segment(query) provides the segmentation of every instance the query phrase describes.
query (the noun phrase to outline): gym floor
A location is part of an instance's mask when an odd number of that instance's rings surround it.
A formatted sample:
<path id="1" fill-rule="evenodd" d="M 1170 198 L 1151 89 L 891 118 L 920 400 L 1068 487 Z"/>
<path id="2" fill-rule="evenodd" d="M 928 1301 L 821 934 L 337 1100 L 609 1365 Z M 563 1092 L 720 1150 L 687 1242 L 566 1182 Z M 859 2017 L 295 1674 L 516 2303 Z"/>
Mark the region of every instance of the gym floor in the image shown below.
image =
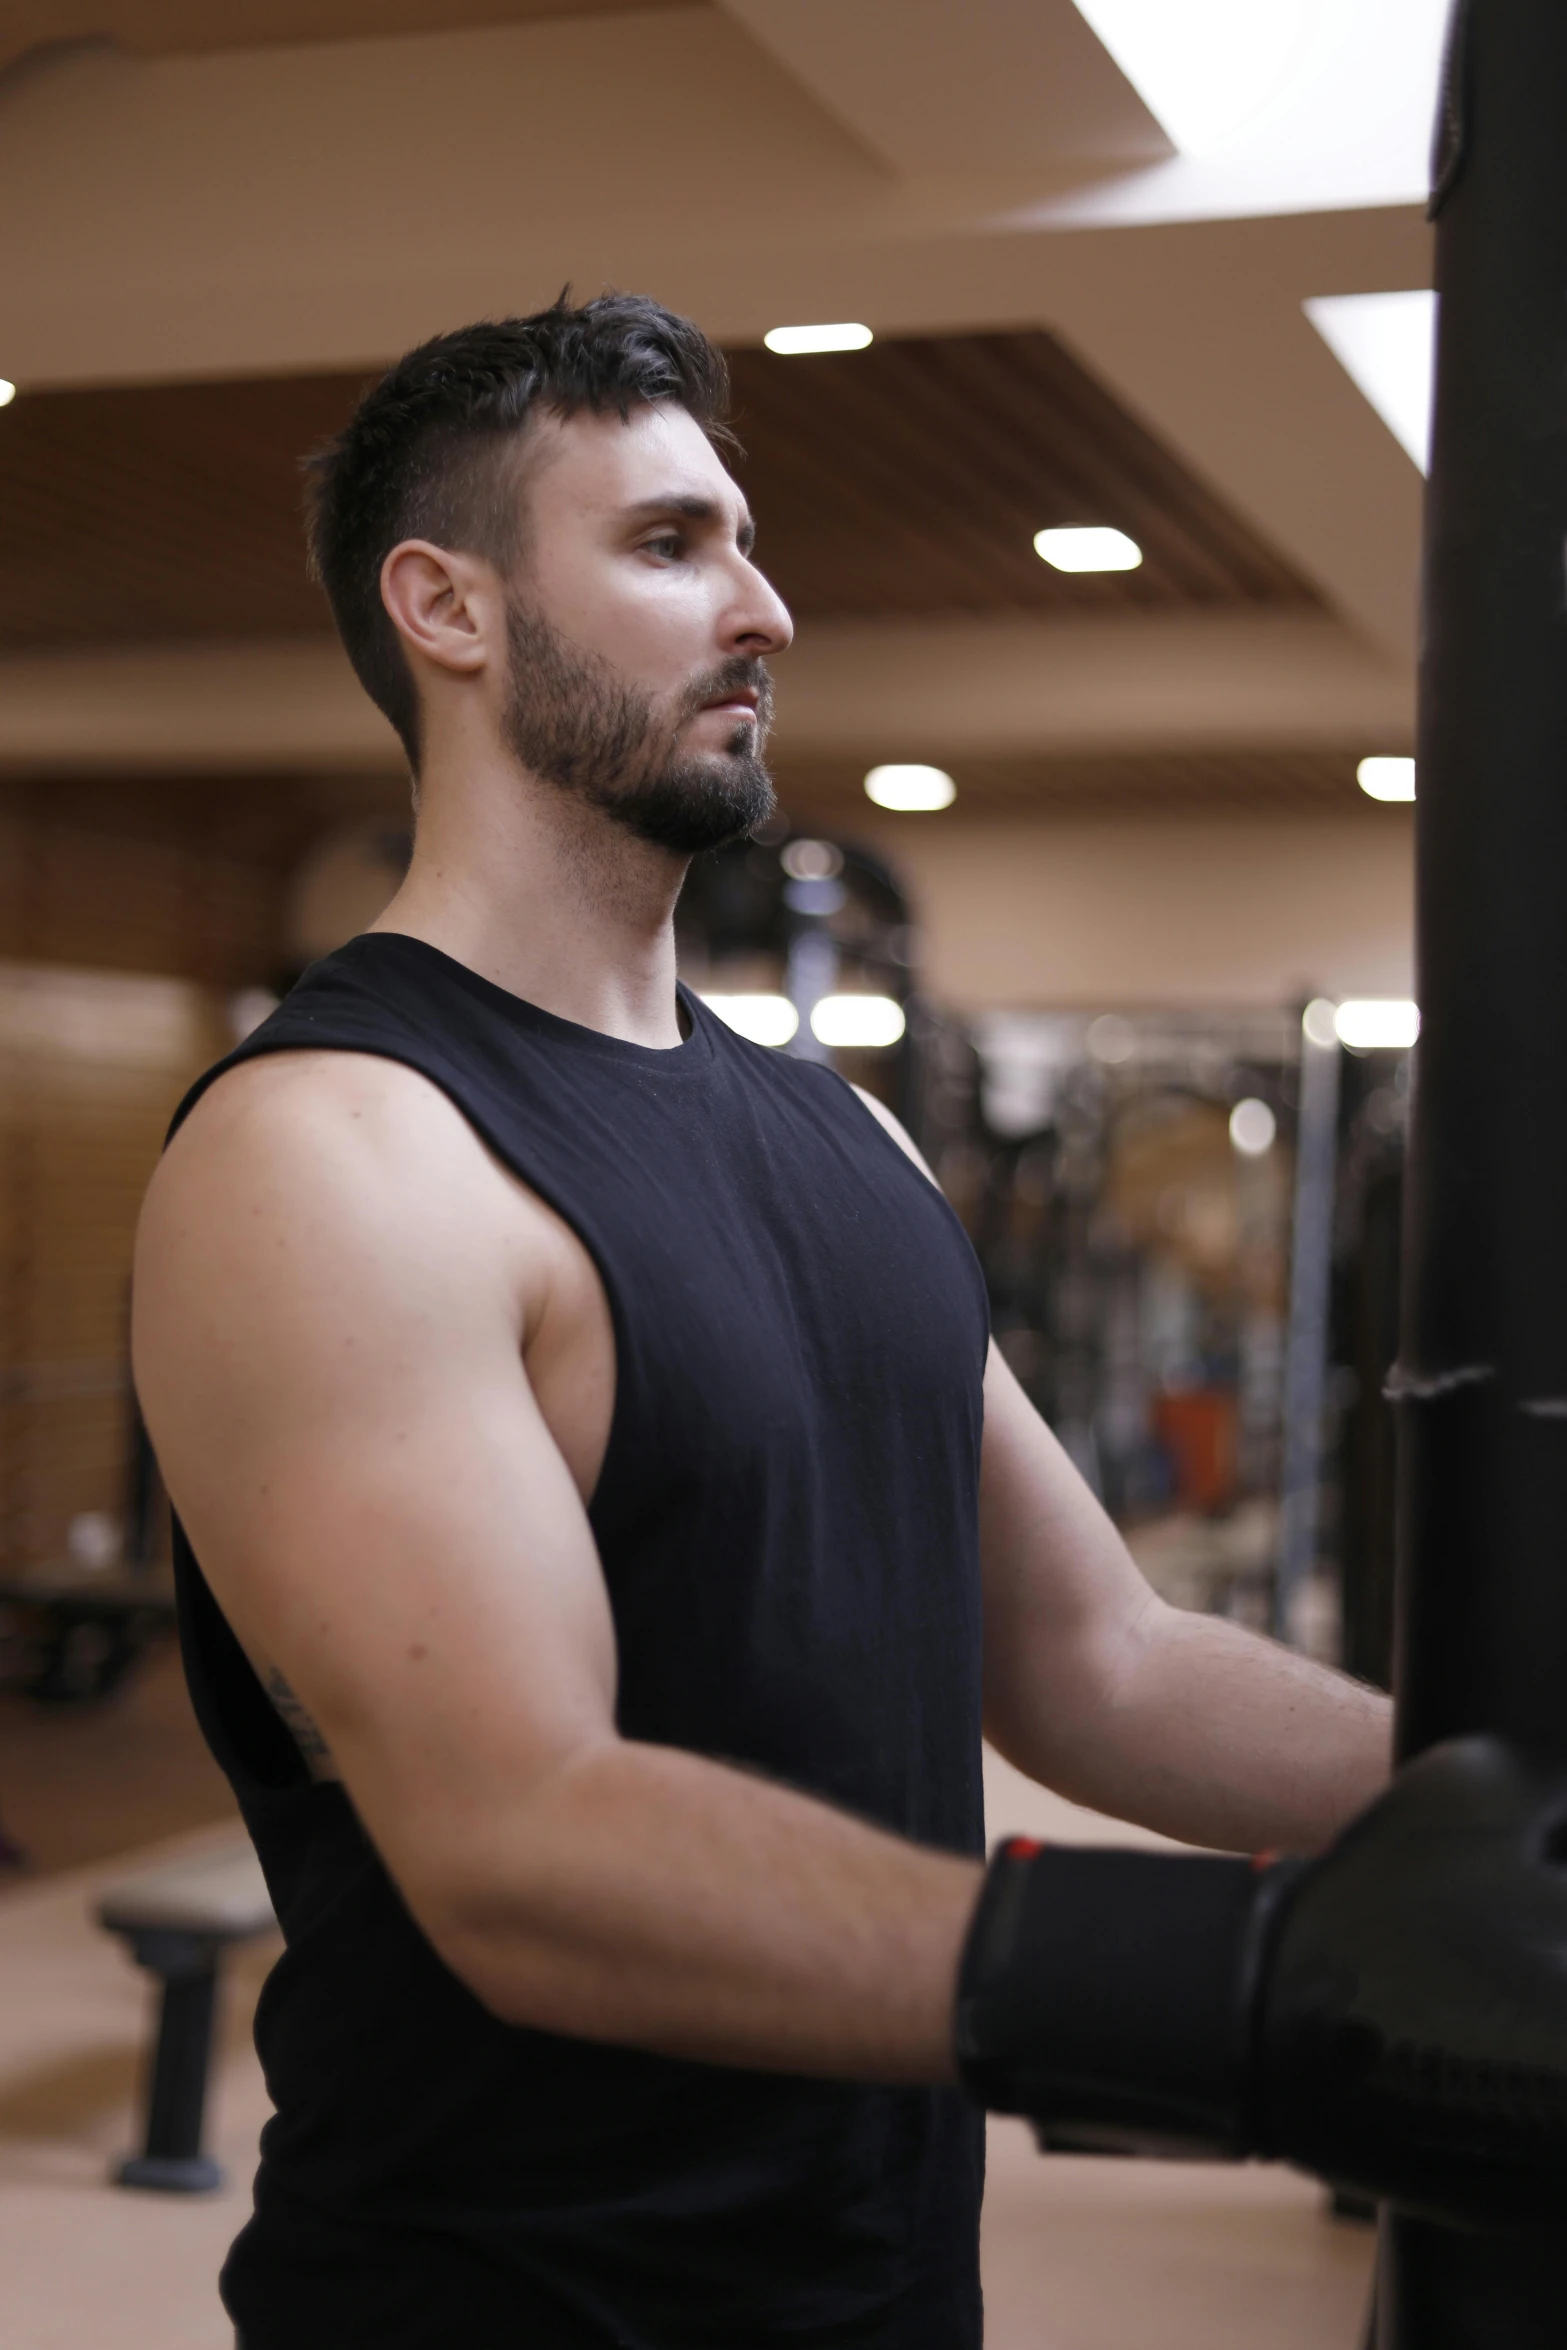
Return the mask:
<path id="1" fill-rule="evenodd" d="M 209 2138 L 232 2181 L 219 2196 L 190 2202 L 128 2193 L 106 2183 L 111 2158 L 128 2144 L 149 2000 L 143 1981 L 89 1915 L 97 1889 L 123 1871 L 128 1853 L 171 1838 L 194 1848 L 235 1834 L 233 1807 L 190 1717 L 174 1656 L 160 1655 L 115 1704 L 88 1713 L 49 1715 L 7 1700 L 0 1708 L 0 1815 L 33 1864 L 0 1895 L 0 2252 L 7 2350 L 230 2350 L 212 2279 L 245 2207 L 248 2175 L 266 2100 L 248 2037 L 250 2011 L 271 1954 L 243 1951 L 230 1963 Z M 994 2124 L 984 2243 L 989 2350 L 1359 2350 L 1369 2285 L 1371 2234 L 1328 2218 L 1318 2189 L 1284 2171 L 1039 2158 L 1022 2124 Z M 1126 1836 L 1034 1789 L 990 1758 L 989 1801 L 993 1823 L 1063 1837 Z"/>

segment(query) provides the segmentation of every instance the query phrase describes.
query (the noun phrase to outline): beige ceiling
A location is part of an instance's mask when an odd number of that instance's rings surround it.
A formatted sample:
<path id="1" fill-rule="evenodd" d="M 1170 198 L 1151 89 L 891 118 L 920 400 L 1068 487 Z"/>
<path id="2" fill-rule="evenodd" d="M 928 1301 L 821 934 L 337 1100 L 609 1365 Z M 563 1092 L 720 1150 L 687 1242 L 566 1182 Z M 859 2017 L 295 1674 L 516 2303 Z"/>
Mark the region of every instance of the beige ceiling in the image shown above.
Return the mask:
<path id="1" fill-rule="evenodd" d="M 88 400 L 230 380 L 261 417 L 301 384 L 340 383 L 442 326 L 616 283 L 656 291 L 739 354 L 743 396 L 768 410 L 753 459 L 764 527 L 809 616 L 781 687 L 782 749 L 813 759 L 936 747 L 999 759 L 1405 748 L 1411 725 L 1420 478 L 1306 322 L 1306 298 L 1428 283 L 1429 233 L 1413 202 L 1298 202 L 1277 217 L 1122 218 L 1097 195 L 1158 174 L 1167 143 L 1068 0 L 710 0 L 710 5 L 542 7 L 530 0 L 120 0 L 11 0 L 1 38 L 115 37 L 40 53 L 0 84 L 0 370 L 22 385 L 0 428 L 21 452 L 29 402 Z M 196 483 L 162 556 L 149 509 L 111 622 L 93 619 L 101 450 L 80 464 L 76 510 L 54 534 L 45 479 L 7 482 L 8 529 L 37 551 L 37 613 L 10 608 L 0 672 L 0 758 L 14 767 L 172 763 L 188 772 L 387 760 L 386 736 L 317 635 L 292 560 L 290 486 L 272 489 L 272 552 L 231 576 L 207 614 L 225 642 L 171 648 L 158 563 L 210 564 L 251 459 L 206 452 L 197 428 L 155 457 Z M 1082 495 L 1126 494 L 1138 434 L 1171 471 L 1145 480 L 1146 574 L 1054 595 L 1020 536 L 1027 509 L 1077 461 L 1070 415 L 1057 405 L 1030 445 L 994 367 L 985 378 L 983 443 L 954 466 L 932 419 L 947 390 L 898 364 L 916 345 L 933 354 L 1064 351 L 1123 422 L 1119 474 L 1084 474 Z M 769 376 L 756 346 L 777 322 L 862 318 L 878 340 L 812 428 L 812 361 Z M 899 579 L 868 576 L 867 495 L 905 553 Z M 1219 600 L 1201 610 L 1193 579 L 1228 533 Z M 992 534 L 991 586 L 976 586 L 965 533 Z M 1257 560 L 1275 583 L 1258 600 L 1234 583 Z M 1013 584 L 995 589 L 1003 531 Z M 885 431 L 861 399 L 877 383 Z M 133 564 L 148 566 L 139 619 Z"/>
<path id="2" fill-rule="evenodd" d="M 440 31 L 451 32 L 479 26 L 623 13 L 669 5 L 667 0 L 9 0 L 0 23 L 0 68 L 34 48 L 68 42 L 110 40 L 141 56 L 196 53 Z"/>

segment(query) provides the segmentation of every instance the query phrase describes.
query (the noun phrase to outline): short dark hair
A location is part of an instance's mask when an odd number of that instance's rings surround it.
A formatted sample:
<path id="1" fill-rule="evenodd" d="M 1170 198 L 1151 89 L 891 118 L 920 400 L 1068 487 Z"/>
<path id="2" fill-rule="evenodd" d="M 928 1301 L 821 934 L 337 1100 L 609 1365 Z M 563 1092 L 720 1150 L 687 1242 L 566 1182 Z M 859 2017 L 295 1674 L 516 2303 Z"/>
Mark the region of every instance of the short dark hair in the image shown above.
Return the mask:
<path id="1" fill-rule="evenodd" d="M 399 637 L 380 597 L 383 559 L 403 538 L 418 537 L 507 566 L 515 555 L 518 517 L 515 439 L 537 412 L 617 411 L 624 420 L 633 406 L 667 401 L 684 407 L 718 447 L 733 446 L 725 424 L 729 385 L 725 359 L 695 324 L 642 295 L 608 293 L 574 308 L 567 288 L 553 306 L 527 317 L 481 322 L 430 339 L 405 355 L 365 394 L 343 432 L 307 460 L 309 554 L 358 680 L 397 730 L 416 774 L 420 758 L 418 697 Z"/>

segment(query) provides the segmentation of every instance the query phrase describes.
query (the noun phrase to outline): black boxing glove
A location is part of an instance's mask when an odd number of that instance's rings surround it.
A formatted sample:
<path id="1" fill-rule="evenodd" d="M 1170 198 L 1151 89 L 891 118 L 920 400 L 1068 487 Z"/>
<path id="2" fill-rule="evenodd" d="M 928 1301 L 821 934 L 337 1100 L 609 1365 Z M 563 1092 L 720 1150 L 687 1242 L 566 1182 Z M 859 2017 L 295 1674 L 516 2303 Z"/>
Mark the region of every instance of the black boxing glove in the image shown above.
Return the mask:
<path id="1" fill-rule="evenodd" d="M 972 1926 L 960 1974 L 955 2041 L 964 2084 L 985 2104 L 1033 2117 L 1044 2145 L 1114 2151 L 1287 2159 L 1332 2181 L 1450 2223 L 1560 2225 L 1567 2208 L 1567 1864 L 1567 1770 L 1535 1768 L 1495 1741 L 1470 1738 L 1421 1756 L 1320 1860 L 1257 1864 L 1217 1857 L 1005 1845 L 996 1854 Z"/>
<path id="2" fill-rule="evenodd" d="M 972 2095 L 992 2109 L 1029 2115 L 1048 2146 L 1083 2150 L 1240 2159 L 1258 2148 L 1253 2038 L 1262 1972 L 1274 1925 L 1306 1864 L 1037 1844 L 1013 1838 L 996 1850 L 969 1934 L 960 1972 L 955 2039 L 961 2077 Z"/>

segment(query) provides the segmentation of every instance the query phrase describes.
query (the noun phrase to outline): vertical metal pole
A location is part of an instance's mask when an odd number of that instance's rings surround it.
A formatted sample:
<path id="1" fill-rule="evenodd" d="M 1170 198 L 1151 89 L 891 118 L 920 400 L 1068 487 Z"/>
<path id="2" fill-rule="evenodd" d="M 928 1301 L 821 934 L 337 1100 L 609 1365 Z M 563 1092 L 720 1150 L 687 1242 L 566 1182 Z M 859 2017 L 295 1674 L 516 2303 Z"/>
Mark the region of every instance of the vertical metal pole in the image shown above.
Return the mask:
<path id="1" fill-rule="evenodd" d="M 835 943 L 826 929 L 814 924 L 799 929 L 790 945 L 786 959 L 785 990 L 799 1017 L 799 1026 L 788 1049 L 793 1056 L 824 1063 L 831 1060 L 830 1050 L 815 1037 L 810 1020 L 818 1002 L 832 991 L 838 978 L 839 958 Z"/>
<path id="2" fill-rule="evenodd" d="M 1457 12 L 1439 139 L 1436 201 L 1439 308 L 1437 393 L 1427 514 L 1417 813 L 1417 954 L 1423 1022 L 1411 1139 L 1400 1365 L 1392 1382 L 1400 1426 L 1398 1742 L 1404 1756 L 1453 1733 L 1490 1729 L 1556 1758 L 1567 1752 L 1567 573 L 1567 7 L 1562 0 L 1472 0 Z M 1557 2350 L 1567 2339 L 1567 2266 L 1558 2247 L 1392 2220 L 1384 2234 L 1378 2350 Z"/>
<path id="3" fill-rule="evenodd" d="M 1340 1057 L 1331 1004 L 1319 998 L 1306 1006 L 1301 1025 L 1290 1285 L 1282 1412 L 1281 1515 L 1273 1610 L 1275 1636 L 1290 1638 L 1296 1596 L 1318 1562 L 1322 1437 L 1326 1382 Z"/>
<path id="4" fill-rule="evenodd" d="M 819 1001 L 836 987 L 840 962 L 838 947 L 827 923 L 845 901 L 842 852 L 831 842 L 789 842 L 780 858 L 787 876 L 782 895 L 792 921 L 784 979 L 785 992 L 798 1014 L 799 1026 L 788 1049 L 793 1056 L 826 1064 L 832 1053 L 814 1034 L 811 1018 Z"/>

